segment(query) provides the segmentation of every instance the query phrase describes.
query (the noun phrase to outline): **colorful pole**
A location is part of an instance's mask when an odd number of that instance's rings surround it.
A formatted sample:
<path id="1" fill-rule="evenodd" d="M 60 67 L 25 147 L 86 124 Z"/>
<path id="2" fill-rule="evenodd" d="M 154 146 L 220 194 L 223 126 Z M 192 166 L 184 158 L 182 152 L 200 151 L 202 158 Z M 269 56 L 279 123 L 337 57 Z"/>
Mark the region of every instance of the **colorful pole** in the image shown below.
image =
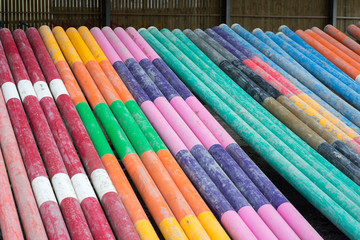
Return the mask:
<path id="1" fill-rule="evenodd" d="M 278 211 L 302 239 L 316 239 L 318 235 L 308 222 L 297 211 L 256 165 L 216 120 L 175 74 L 133 27 L 126 30 L 137 44 L 172 86 L 181 96 L 185 101 L 220 142 L 225 149 L 231 154 L 234 159 L 241 167 L 262 192 L 276 207 Z M 181 31 L 174 30 L 174 34 L 179 37 L 184 37 L 190 42 Z M 290 218 L 287 216 L 295 216 Z M 205 58 L 201 58 L 205 60 L 208 60 Z"/>
<path id="2" fill-rule="evenodd" d="M 238 84 L 282 122 L 286 125 L 313 148 L 346 173 L 351 176 L 357 181 L 359 181 L 355 172 L 358 168 L 314 131 L 315 130 L 329 139 L 333 141 L 338 141 L 343 144 L 338 146 L 345 152 L 353 151 L 344 144 L 338 140 L 312 118 L 306 114 L 286 97 L 270 85 L 267 81 L 276 81 L 262 69 L 255 64 L 250 60 L 246 60 L 245 56 L 241 54 L 238 50 L 234 48 L 212 30 L 207 28 L 206 33 L 218 42 L 208 41 L 212 39 L 205 39 L 208 44 L 203 41 L 194 42 L 226 73 Z M 319 165 L 318 168 L 324 176 L 336 186 L 340 183 L 329 171 L 335 168 L 330 168 L 326 169 Z M 259 75 L 254 76 L 250 76 L 245 69 L 250 70 L 250 68 Z M 236 58 L 233 54 L 240 57 L 243 62 L 231 60 Z M 238 65 L 239 70 L 232 65 L 230 61 Z M 359 160 L 356 153 L 352 152 L 355 157 L 354 160 Z M 320 162 L 324 163 L 325 159 L 318 157 Z M 306 123 L 305 125 L 297 116 L 300 116 Z M 348 189 L 347 194 L 352 195 L 352 191 Z M 240 69 L 244 71 L 247 75 L 243 74 Z M 291 112 L 300 113 L 295 115 Z M 342 178 L 346 177 L 341 174 Z M 343 190 L 342 186 L 339 190 Z M 275 97 L 279 102 L 274 99 Z M 314 130 L 309 127 L 310 125 Z"/>
<path id="3" fill-rule="evenodd" d="M 23 236 L 22 231 L 17 213 L 17 211 L 12 193 L 5 163 L 2 152 L 0 147 L 0 190 L 2 194 L 0 196 L 0 222 L 2 238 L 5 240 L 16 239 L 24 239 Z M 0 90 L 1 104 L 4 104 L 3 100 L 3 96 Z"/>
<path id="4" fill-rule="evenodd" d="M 50 57 L 44 45 L 38 32 L 35 28 L 28 29 L 28 38 L 34 50 L 34 54 L 26 53 L 26 62 L 32 63 L 32 81 L 40 99 L 40 102 L 48 120 L 51 129 L 62 156 L 82 208 L 92 233 L 95 239 L 102 239 L 112 235 L 112 231 L 108 222 L 80 160 L 70 137 L 58 111 L 55 102 L 57 102 L 63 117 L 66 122 L 80 155 L 83 160 L 84 165 L 88 165 L 96 161 L 101 162 L 83 126 L 75 121 L 81 121 L 72 102 Z M 30 48 L 29 42 L 25 41 L 25 36 L 21 36 L 23 44 Z M 95 188 L 99 188 L 99 184 L 94 177 L 93 183 Z M 36 64 L 35 54 L 41 67 Z M 50 94 L 50 90 L 55 97 L 55 101 Z M 46 79 L 49 83 L 51 89 L 47 86 Z M 41 73 L 42 69 L 45 76 Z"/>
<path id="5" fill-rule="evenodd" d="M 105 97 L 110 95 L 115 96 L 112 102 L 107 101 L 118 120 L 122 125 L 126 133 L 137 152 L 141 157 L 142 160 L 168 204 L 189 239 L 210 239 L 183 196 L 161 162 L 138 125 L 117 94 L 116 91 L 111 84 L 82 39 L 80 35 L 76 30 L 72 31 L 68 29 L 67 32 L 75 47 L 79 53 L 88 69 L 97 69 L 101 74 L 100 78 L 95 76 L 93 77 L 102 93 Z M 100 85 L 106 85 L 109 87 L 105 90 L 100 87 Z"/>
<path id="6" fill-rule="evenodd" d="M 80 126 L 76 128 L 76 125 L 71 124 L 76 129 L 80 129 L 85 138 L 79 138 L 79 140 L 87 141 L 92 146 L 91 140 L 92 141 L 111 180 L 133 222 L 136 229 L 141 239 L 158 239 L 158 238 L 132 188 L 114 154 L 103 132 L 91 110 L 77 82 L 65 60 L 57 43 L 49 27 L 43 25 L 39 30 L 46 47 L 51 56 L 58 71 L 63 81 L 71 99 L 77 110 L 84 125 L 79 121 Z M 87 136 L 86 129 L 91 139 L 90 141 Z M 86 154 L 88 147 L 83 148 Z M 87 171 L 92 170 L 87 168 Z M 85 126 L 86 130 L 82 127 Z"/>
<path id="7" fill-rule="evenodd" d="M 18 213 L 19 213 L 25 237 L 30 240 L 39 239 L 47 239 L 46 234 L 38 208 L 37 208 L 35 200 L 20 152 L 18 144 L 16 140 L 14 130 L 11 124 L 4 98 L 8 98 L 8 92 L 4 92 L 4 96 L 0 91 L 0 143 L 7 168 L 8 175 L 11 182 Z M 3 78 L 10 77 L 10 73 L 4 54 L 2 45 L 0 42 L 0 72 L 3 76 Z M 3 81 L 0 77 L 0 85 L 2 85 Z M 12 224 L 12 225 L 16 230 L 16 224 Z M 20 240 L 24 236 L 18 235 Z"/>
<path id="8" fill-rule="evenodd" d="M 125 134 L 101 94 L 92 78 L 63 29 L 58 27 L 53 30 L 59 44 L 63 52 L 74 72 L 84 92 L 91 104 L 115 148 L 119 154 L 132 179 L 147 205 L 161 231 L 166 239 L 171 238 L 186 239 L 185 235 L 162 196 L 155 184 L 153 180 L 128 140 Z M 108 84 L 103 86 L 109 88 Z M 113 100 L 117 99 L 116 95 Z"/>
<path id="9" fill-rule="evenodd" d="M 122 61 L 113 48 L 103 48 L 114 63 L 115 69 L 120 73 L 128 73 L 127 75 L 132 77 L 124 77 L 123 79 L 131 91 L 133 91 L 135 96 L 154 125 L 165 140 L 182 167 L 205 198 L 213 209 L 218 218 L 220 218 L 224 226 L 228 231 L 231 237 L 235 239 L 249 238 L 252 239 L 253 235 L 243 222 L 238 214 L 234 210 L 230 204 L 216 186 L 192 155 L 187 149 L 185 145 L 150 99 L 148 95 L 144 91 Z M 101 31 L 93 36 L 95 36 L 102 47 L 111 45 L 103 33 Z M 128 51 L 124 46 L 121 50 Z M 112 53 L 112 52 L 116 54 L 109 55 L 108 52 Z M 122 43 L 118 41 L 120 45 Z"/>
<path id="10" fill-rule="evenodd" d="M 211 91 L 197 77 L 193 75 L 188 68 L 187 68 L 158 41 L 148 32 L 142 29 L 140 33 L 148 42 L 175 71 L 184 81 L 191 86 L 193 90 L 199 94 L 206 103 L 216 110 L 218 114 L 224 118 L 256 151 L 263 153 L 264 158 L 268 160 L 273 166 L 300 191 L 304 193 L 306 192 L 310 193 L 314 190 L 313 194 L 306 194 L 311 202 L 316 203 L 320 209 L 326 212 L 327 216 L 334 215 L 331 217 L 339 218 L 339 213 L 333 214 L 333 208 L 324 208 L 319 206 L 324 204 L 325 199 L 335 206 L 340 211 L 344 213 L 346 218 L 349 217 L 337 204 L 310 181 L 306 177 L 302 177 L 300 172 L 292 165 L 287 162 L 284 157 L 277 152 L 272 150 L 272 146 L 265 141 L 239 117 Z M 343 230 L 350 234 L 356 233 L 356 231 L 350 231 L 343 225 Z M 301 184 L 299 184 L 300 181 L 295 180 L 298 176 L 301 180 Z"/>
<path id="11" fill-rule="evenodd" d="M 139 82 L 141 86 L 170 124 L 178 134 L 193 155 L 223 193 L 238 212 L 244 221 L 258 238 L 276 238 L 275 236 L 252 208 L 248 205 L 238 209 L 233 200 L 229 196 L 228 192 L 222 190 L 223 185 L 227 185 L 233 195 L 237 194 L 246 201 L 243 193 L 236 191 L 236 185 L 240 185 L 240 174 L 236 175 L 232 172 L 230 179 L 220 167 L 222 165 L 230 171 L 235 169 L 230 169 L 229 164 L 233 167 L 238 167 L 235 162 L 229 162 L 233 161 L 230 156 L 225 150 L 221 151 L 221 146 L 219 145 L 212 148 L 212 141 L 218 142 L 210 133 L 205 140 L 203 135 L 209 131 L 202 125 L 197 124 L 194 122 L 202 122 L 198 119 L 193 119 L 192 116 L 195 115 L 188 106 L 181 103 L 182 99 L 176 96 L 171 87 L 165 79 L 151 63 L 143 54 L 140 49 L 135 49 L 136 45 L 123 29 L 116 28 L 115 32 L 129 50 L 136 54 L 140 54 L 139 59 L 141 58 L 140 64 L 147 73 L 151 75 L 154 82 L 151 82 L 151 78 L 147 77 L 141 78 Z M 207 166 L 202 163 L 199 152 L 207 154 L 206 162 Z M 127 60 L 124 59 L 126 63 L 134 60 L 131 54 Z M 218 178 L 216 178 L 208 169 L 213 170 Z M 245 191 L 242 185 L 242 190 L 247 193 L 249 198 L 249 191 Z M 193 144 L 186 139 L 192 138 Z M 235 184 L 229 185 L 231 179 Z M 171 118 L 167 117 L 166 115 L 174 116 Z M 188 127 L 189 122 L 193 122 Z M 167 100 L 171 99 L 170 104 Z M 221 181 L 221 185 L 217 184 Z M 161 90 L 165 91 L 162 94 Z M 166 99 L 167 95 L 170 98 Z M 145 82 L 141 80 L 146 79 Z M 194 132 L 195 126 L 197 128 Z M 204 140 L 202 143 L 200 139 Z M 175 119 L 175 125 L 173 119 Z M 237 170 L 241 170 L 239 167 Z M 217 168 L 220 170 L 215 170 Z"/>
<path id="12" fill-rule="evenodd" d="M 1 46 L 0 51 L 0 60 L 3 67 L 0 73 L 2 89 L 11 120 L 23 158 L 33 190 L 42 218 L 49 239 L 71 239 L 68 232 L 55 196 L 37 147 L 32 131 L 30 127 L 13 79 L 9 69 L 4 50 Z M 18 53 L 10 32 L 8 29 L 0 29 L 0 38 L 2 43 L 9 48 L 7 55 L 9 61 L 13 60 L 10 55 L 12 53 L 17 56 L 16 60 L 12 64 L 21 66 L 21 59 Z M 19 90 L 22 94 L 22 101 L 26 100 L 25 107 L 31 106 L 33 102 L 35 105 L 37 101 L 35 96 L 29 96 L 25 99 L 28 90 L 20 85 Z M 24 65 L 22 72 L 14 70 L 14 74 L 24 73 Z M 37 109 L 41 110 L 39 104 Z M 18 81 L 20 76 L 16 76 Z M 27 77 L 21 78 L 26 79 Z"/>
<path id="13" fill-rule="evenodd" d="M 167 148 L 155 130 L 151 125 L 129 91 L 123 83 L 122 79 L 130 79 L 127 81 L 136 81 L 126 67 L 124 65 L 123 72 L 119 72 L 121 79 L 107 58 L 94 38 L 86 27 L 80 27 L 79 32 L 99 64 L 127 108 L 131 113 L 147 139 L 177 186 L 196 215 L 203 227 L 212 239 L 228 239 L 227 235 L 219 223 L 209 209 L 206 204 L 187 177 Z M 95 37 L 98 34 L 97 38 L 107 42 L 107 55 L 115 56 L 120 60 L 114 49 L 110 48 L 110 44 L 98 28 L 93 28 L 92 31 Z M 161 115 L 155 114 L 150 114 L 149 118 L 155 115 L 155 122 L 161 121 L 157 119 L 164 118 Z M 154 105 L 150 111 L 154 111 Z M 150 101 L 148 104 L 152 104 Z"/>

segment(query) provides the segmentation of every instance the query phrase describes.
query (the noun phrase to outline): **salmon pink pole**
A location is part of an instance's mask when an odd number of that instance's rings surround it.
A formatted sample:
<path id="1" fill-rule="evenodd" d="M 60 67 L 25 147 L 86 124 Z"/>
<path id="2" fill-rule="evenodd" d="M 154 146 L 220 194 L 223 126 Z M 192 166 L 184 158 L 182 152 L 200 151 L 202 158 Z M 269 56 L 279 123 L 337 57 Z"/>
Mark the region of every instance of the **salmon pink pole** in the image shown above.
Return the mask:
<path id="1" fill-rule="evenodd" d="M 2 152 L 0 147 L 0 193 L 1 191 L 0 198 L 0 223 L 2 236 L 5 240 L 16 239 L 23 239 L 22 228 L 21 230 L 20 222 L 18 217 L 17 212 L 8 177 L 7 171 L 4 160 Z M 2 105 L 3 103 L 3 96 L 0 90 L 0 99 Z"/>

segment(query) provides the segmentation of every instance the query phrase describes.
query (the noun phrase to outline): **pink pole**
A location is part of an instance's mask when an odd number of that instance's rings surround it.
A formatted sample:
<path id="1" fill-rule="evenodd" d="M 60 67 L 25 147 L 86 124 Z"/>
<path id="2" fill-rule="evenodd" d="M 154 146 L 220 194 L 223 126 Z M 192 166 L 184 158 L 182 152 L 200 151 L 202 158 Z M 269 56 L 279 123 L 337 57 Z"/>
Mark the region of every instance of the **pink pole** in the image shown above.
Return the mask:
<path id="1" fill-rule="evenodd" d="M 14 239 L 23 239 L 23 236 L 16 208 L 12 194 L 5 164 L 2 153 L 0 147 L 0 193 L 1 191 L 0 198 L 0 221 L 1 231 L 3 239 L 7 240 Z M 2 95 L 0 91 L 0 98 L 2 98 Z"/>

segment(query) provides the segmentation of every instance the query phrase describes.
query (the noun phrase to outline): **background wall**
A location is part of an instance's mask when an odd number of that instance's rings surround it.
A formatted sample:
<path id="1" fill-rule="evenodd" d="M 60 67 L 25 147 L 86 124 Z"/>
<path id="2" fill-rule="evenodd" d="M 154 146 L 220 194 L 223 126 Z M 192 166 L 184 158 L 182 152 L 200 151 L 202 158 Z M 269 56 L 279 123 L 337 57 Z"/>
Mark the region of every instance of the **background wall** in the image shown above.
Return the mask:
<path id="1" fill-rule="evenodd" d="M 179 28 L 206 28 L 225 22 L 225 8 L 226 0 L 110 0 L 111 27 L 120 26 L 125 27 L 129 26 L 140 27 L 156 26 L 160 28 L 166 27 L 170 29 Z M 38 27 L 44 24 L 53 26 L 58 25 L 65 27 L 85 25 L 89 27 L 104 25 L 105 0 L 0 0 L 0 16 L 1 26 L 13 29 L 20 27 L 24 28 L 28 26 Z M 305 29 L 314 26 L 322 27 L 331 22 L 332 0 L 231 0 L 230 23 L 239 23 L 249 30 L 259 27 L 265 30 L 276 31 L 280 25 L 286 24 L 293 29 Z M 360 0 L 337 0 L 337 27 L 344 31 L 349 24 L 357 22 L 360 18 Z"/>

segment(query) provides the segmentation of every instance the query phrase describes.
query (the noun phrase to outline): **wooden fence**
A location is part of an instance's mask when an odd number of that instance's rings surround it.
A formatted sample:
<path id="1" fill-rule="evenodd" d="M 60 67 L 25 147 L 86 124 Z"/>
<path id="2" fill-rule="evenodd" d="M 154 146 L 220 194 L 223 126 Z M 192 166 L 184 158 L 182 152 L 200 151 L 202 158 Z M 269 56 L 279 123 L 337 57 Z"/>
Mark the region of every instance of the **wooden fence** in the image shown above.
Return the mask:
<path id="1" fill-rule="evenodd" d="M 222 23 L 225 18 L 225 0 L 111 0 L 111 27 L 120 26 L 124 27 L 133 26 L 137 28 L 153 26 L 160 28 L 166 27 L 170 29 L 178 28 L 182 29 L 189 28 L 206 28 Z M 0 0 L 0 26 L 12 29 L 30 26 L 38 27 L 44 24 L 52 26 L 59 25 L 65 28 L 72 26 L 77 27 L 83 25 L 90 27 L 95 26 L 104 26 L 104 0 Z M 276 31 L 280 25 L 285 24 L 294 29 L 304 29 L 316 26 L 321 28 L 330 22 L 330 0 L 231 0 L 231 23 L 239 23 L 249 30 L 259 27 L 265 30 Z M 360 18 L 360 0 L 338 0 L 338 26 L 343 32 L 349 24 L 357 22 Z"/>

